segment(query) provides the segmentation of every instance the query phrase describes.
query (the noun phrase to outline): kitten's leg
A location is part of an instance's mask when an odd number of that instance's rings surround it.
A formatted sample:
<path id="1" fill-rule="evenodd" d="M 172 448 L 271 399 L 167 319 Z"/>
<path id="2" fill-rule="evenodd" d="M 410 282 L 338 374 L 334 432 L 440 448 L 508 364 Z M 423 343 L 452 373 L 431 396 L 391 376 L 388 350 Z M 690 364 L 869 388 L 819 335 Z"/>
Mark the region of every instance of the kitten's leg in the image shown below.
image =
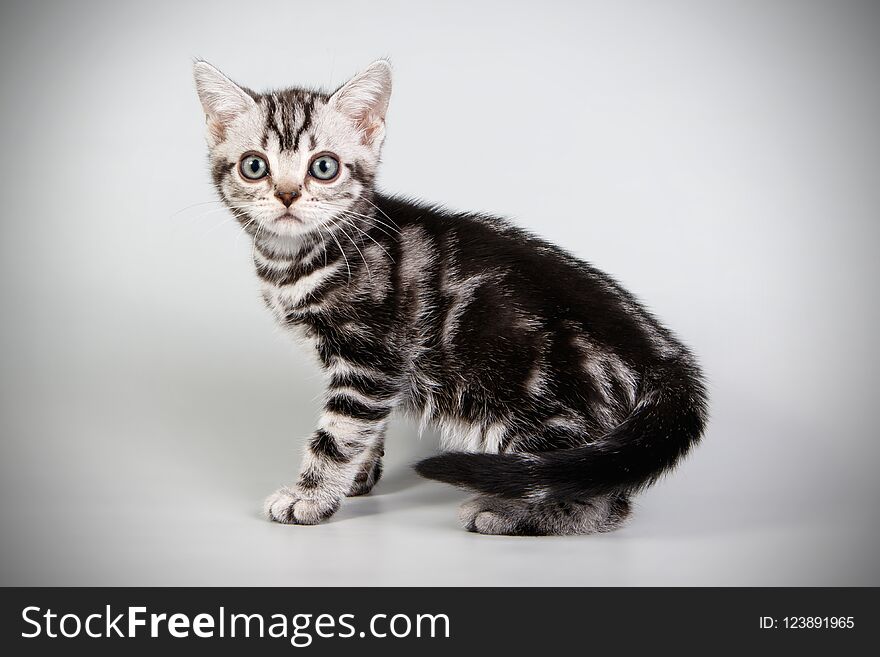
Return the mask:
<path id="1" fill-rule="evenodd" d="M 344 403 L 332 390 L 318 427 L 307 446 L 299 480 L 295 486 L 282 488 L 265 500 L 265 513 L 271 520 L 288 524 L 316 524 L 329 517 L 338 509 L 341 501 L 352 489 L 357 476 L 373 453 L 374 446 L 382 444 L 391 406 L 368 407 L 361 403 Z"/>
<path id="2" fill-rule="evenodd" d="M 384 438 L 374 445 L 361 467 L 350 490 L 347 495 L 353 497 L 368 494 L 381 478 L 383 470 L 382 461 L 384 454 Z"/>
<path id="3" fill-rule="evenodd" d="M 630 509 L 628 496 L 623 493 L 575 501 L 543 500 L 539 502 L 505 499 L 484 495 L 473 498 L 461 505 L 459 516 L 463 526 L 470 531 L 485 534 L 520 535 L 565 535 L 607 532 L 619 527 L 627 517 Z"/>

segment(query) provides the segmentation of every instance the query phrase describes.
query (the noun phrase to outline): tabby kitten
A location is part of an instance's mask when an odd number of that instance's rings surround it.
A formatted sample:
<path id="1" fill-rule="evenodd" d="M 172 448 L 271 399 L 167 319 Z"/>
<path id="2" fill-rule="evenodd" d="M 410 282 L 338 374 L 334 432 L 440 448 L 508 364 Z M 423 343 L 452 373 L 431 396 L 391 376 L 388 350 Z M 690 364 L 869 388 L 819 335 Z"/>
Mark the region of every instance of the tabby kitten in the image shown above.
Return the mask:
<path id="1" fill-rule="evenodd" d="M 460 509 L 461 523 L 472 532 L 518 535 L 578 534 L 612 530 L 628 516 L 630 495 L 655 481 L 698 442 L 706 420 L 706 394 L 694 356 L 665 328 L 610 277 L 555 246 L 496 217 L 459 213 L 379 193 L 374 186 L 391 90 L 390 65 L 381 59 L 332 93 L 295 88 L 261 94 L 239 86 L 203 60 L 194 65 L 196 86 L 206 117 L 211 170 L 216 190 L 254 242 L 253 258 L 265 303 L 280 323 L 311 340 L 330 380 L 319 424 L 307 444 L 298 482 L 274 492 L 265 503 L 266 516 L 281 523 L 314 524 L 331 517 L 344 497 L 367 494 L 381 477 L 385 433 L 392 410 L 401 409 L 440 429 L 445 452 L 417 464 L 419 474 L 476 492 Z"/>

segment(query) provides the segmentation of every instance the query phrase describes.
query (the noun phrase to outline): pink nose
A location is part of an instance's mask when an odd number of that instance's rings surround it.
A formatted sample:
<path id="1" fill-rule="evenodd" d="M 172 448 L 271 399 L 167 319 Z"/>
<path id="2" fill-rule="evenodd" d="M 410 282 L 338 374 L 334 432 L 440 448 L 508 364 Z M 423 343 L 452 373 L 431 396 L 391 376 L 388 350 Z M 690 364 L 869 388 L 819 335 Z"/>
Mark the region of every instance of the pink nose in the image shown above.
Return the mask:
<path id="1" fill-rule="evenodd" d="M 283 203 L 285 207 L 289 208 L 298 197 L 299 196 L 298 192 L 294 191 L 276 191 L 274 195 Z"/>

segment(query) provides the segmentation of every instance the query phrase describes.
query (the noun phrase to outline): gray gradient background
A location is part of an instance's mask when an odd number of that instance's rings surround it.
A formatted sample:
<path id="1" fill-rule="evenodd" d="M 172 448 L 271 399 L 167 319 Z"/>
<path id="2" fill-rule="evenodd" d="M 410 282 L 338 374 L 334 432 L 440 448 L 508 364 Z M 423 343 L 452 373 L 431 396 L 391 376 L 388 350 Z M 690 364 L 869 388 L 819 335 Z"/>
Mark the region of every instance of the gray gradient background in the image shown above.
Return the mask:
<path id="1" fill-rule="evenodd" d="M 0 13 L 2 242 L 2 349 L 0 444 L 0 582 L 5 585 L 595 584 L 878 585 L 878 370 L 876 282 L 880 183 L 880 11 L 869 2 L 441 2 L 5 3 Z M 455 507 L 465 494 L 414 478 L 408 464 L 435 449 L 436 438 L 399 419 L 389 437 L 386 478 L 370 497 L 349 501 L 327 525 L 303 528 L 269 524 L 257 516 L 262 497 L 294 478 L 301 445 L 315 422 L 322 379 L 311 357 L 276 329 L 259 301 L 247 242 L 213 205 L 187 206 L 214 199 L 205 163 L 203 120 L 190 77 L 193 56 L 206 58 L 255 89 L 294 83 L 332 86 L 383 54 L 393 58 L 395 78 L 381 186 L 459 208 L 500 212 L 611 272 L 653 308 L 701 356 L 712 386 L 712 422 L 703 444 L 676 473 L 641 497 L 631 525 L 609 536 L 535 539 L 476 536 L 457 528 Z"/>

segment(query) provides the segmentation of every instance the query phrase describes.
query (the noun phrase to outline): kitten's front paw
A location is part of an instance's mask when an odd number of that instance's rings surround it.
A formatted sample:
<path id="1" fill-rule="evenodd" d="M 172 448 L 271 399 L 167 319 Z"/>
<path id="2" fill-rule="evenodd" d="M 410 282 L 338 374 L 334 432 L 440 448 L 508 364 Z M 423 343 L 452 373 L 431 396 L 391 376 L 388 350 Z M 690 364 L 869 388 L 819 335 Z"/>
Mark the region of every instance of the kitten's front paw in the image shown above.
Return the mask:
<path id="1" fill-rule="evenodd" d="M 266 499 L 264 506 L 264 512 L 267 518 L 276 522 L 287 524 L 302 524 L 306 525 L 317 524 L 333 515 L 339 507 L 340 500 L 332 498 L 304 498 L 291 487 L 282 487 Z"/>

